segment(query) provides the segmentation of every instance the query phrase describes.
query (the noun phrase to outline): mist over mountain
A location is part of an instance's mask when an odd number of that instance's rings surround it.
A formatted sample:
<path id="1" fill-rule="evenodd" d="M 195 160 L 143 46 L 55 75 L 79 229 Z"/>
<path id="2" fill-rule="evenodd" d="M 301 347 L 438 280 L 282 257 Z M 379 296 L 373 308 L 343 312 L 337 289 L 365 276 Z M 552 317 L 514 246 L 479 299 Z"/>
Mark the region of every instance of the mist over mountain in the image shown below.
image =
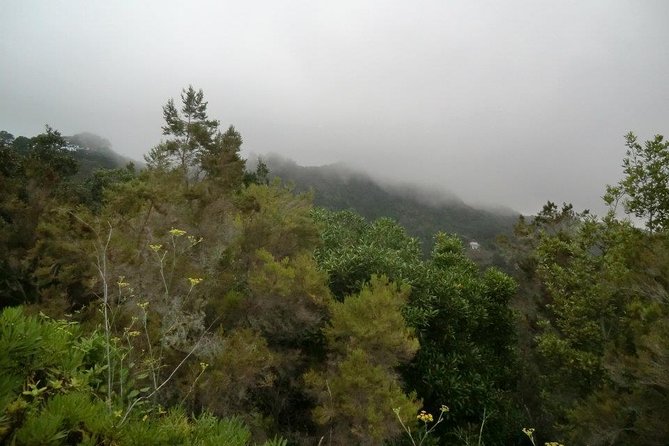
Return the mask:
<path id="1" fill-rule="evenodd" d="M 112 145 L 109 140 L 93 133 L 87 132 L 83 132 L 63 137 L 68 143 L 73 156 L 79 163 L 78 177 L 84 177 L 88 176 L 97 169 L 114 169 L 126 166 L 128 163 L 132 163 L 136 166 L 142 166 L 143 164 L 132 159 L 121 155 L 112 149 Z"/>
<path id="2" fill-rule="evenodd" d="M 452 193 L 405 183 L 392 183 L 374 178 L 373 174 L 354 169 L 342 163 L 319 166 L 300 166 L 296 162 L 272 153 L 263 159 L 269 168 L 271 177 L 278 177 L 287 182 L 292 182 L 298 192 L 314 191 L 314 204 L 333 210 L 352 209 L 369 220 L 373 220 L 383 217 L 393 218 L 406 228 L 409 234 L 420 239 L 426 252 L 431 248 L 433 235 L 439 231 L 456 234 L 467 242 L 475 241 L 488 248 L 492 248 L 496 237 L 511 230 L 519 214 L 507 208 L 485 209 L 469 205 Z"/>
<path id="3" fill-rule="evenodd" d="M 112 146 L 111 142 L 107 139 L 91 132 L 83 132 L 70 136 L 66 136 L 65 138 L 68 142 L 81 148 L 101 152 L 105 152 L 109 153 L 113 152 L 111 148 Z"/>

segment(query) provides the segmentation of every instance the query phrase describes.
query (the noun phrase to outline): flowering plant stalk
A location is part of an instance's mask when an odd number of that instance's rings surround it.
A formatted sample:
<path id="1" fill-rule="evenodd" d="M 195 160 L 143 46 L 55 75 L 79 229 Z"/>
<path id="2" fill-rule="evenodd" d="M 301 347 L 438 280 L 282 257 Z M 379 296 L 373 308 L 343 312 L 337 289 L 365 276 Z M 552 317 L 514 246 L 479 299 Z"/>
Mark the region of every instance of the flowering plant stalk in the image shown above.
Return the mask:
<path id="1" fill-rule="evenodd" d="M 422 429 L 417 432 L 417 438 L 414 438 L 410 428 L 404 422 L 401 417 L 399 408 L 392 409 L 410 440 L 413 446 L 421 446 L 429 435 L 429 434 L 433 432 L 437 425 L 443 421 L 444 414 L 451 410 L 445 405 L 440 406 L 440 415 L 435 423 L 433 415 L 423 410 L 416 416 L 417 420 L 423 423 Z M 433 423 L 430 427 L 429 423 Z"/>

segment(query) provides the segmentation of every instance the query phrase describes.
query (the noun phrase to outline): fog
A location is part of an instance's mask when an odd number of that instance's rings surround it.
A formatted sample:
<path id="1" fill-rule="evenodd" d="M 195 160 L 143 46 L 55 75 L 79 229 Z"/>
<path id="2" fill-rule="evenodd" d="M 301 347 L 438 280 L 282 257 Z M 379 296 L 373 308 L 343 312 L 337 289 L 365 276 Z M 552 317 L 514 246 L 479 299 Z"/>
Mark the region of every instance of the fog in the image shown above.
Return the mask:
<path id="1" fill-rule="evenodd" d="M 162 105 L 189 84 L 204 90 L 210 116 L 235 125 L 245 138 L 245 154 L 275 152 L 305 165 L 343 162 L 387 180 L 449 190 L 469 202 L 511 207 L 522 212 L 536 212 L 546 200 L 573 202 L 576 208 L 600 209 L 605 184 L 618 181 L 625 149 L 623 135 L 632 129 L 643 140 L 657 133 L 669 135 L 669 1 L 467 1 L 233 1 L 60 1 L 0 0 L 0 127 L 16 135 L 34 136 L 48 123 L 66 135 L 89 130 L 110 140 L 118 153 L 138 159 L 161 139 Z"/>

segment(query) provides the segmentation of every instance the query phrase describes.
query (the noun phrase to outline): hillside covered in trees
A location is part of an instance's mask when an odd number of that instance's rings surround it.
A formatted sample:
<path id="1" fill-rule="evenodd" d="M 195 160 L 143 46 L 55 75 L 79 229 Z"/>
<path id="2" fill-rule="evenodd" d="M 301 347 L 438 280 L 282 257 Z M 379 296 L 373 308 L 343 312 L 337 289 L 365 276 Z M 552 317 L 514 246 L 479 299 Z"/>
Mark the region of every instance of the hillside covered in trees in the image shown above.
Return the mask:
<path id="1" fill-rule="evenodd" d="M 7 444 L 379 445 L 428 444 L 453 445 L 666 445 L 669 440 L 669 317 L 667 291 L 669 287 L 669 145 L 660 135 L 642 145 L 629 133 L 621 183 L 608 187 L 605 199 L 612 211 L 602 218 L 549 202 L 534 218 L 521 218 L 499 245 L 515 277 L 491 267 L 483 271 L 466 255 L 461 238 L 483 237 L 475 212 L 463 210 L 458 234 L 435 233 L 429 254 L 390 214 L 407 212 L 384 205 L 383 192 L 366 182 L 355 193 L 361 201 L 340 207 L 369 209 L 368 219 L 355 212 L 314 206 L 311 196 L 272 178 L 263 162 L 250 171 L 241 157 L 242 134 L 209 117 L 203 93 L 190 87 L 163 107 L 165 140 L 147 153 L 145 170 L 118 166 L 81 173 L 84 162 L 54 128 L 28 139 L 2 132 L 0 155 L 0 443 Z M 644 229 L 616 216 L 623 211 L 648 223 Z"/>
<path id="2" fill-rule="evenodd" d="M 267 164 L 271 177 L 280 177 L 283 181 L 295 184 L 295 190 L 299 192 L 314 192 L 314 205 L 334 210 L 353 210 L 369 220 L 390 217 L 406 228 L 408 233 L 420 240 L 427 255 L 433 247 L 433 235 L 440 231 L 456 234 L 465 242 L 476 242 L 487 250 L 495 250 L 496 239 L 499 235 L 511 233 L 519 214 L 509 210 L 499 210 L 495 211 L 476 208 L 468 205 L 458 198 L 443 192 L 429 191 L 413 186 L 384 184 L 365 173 L 340 165 L 316 166 L 305 167 L 284 159 L 277 155 L 272 155 L 262 160 Z"/>

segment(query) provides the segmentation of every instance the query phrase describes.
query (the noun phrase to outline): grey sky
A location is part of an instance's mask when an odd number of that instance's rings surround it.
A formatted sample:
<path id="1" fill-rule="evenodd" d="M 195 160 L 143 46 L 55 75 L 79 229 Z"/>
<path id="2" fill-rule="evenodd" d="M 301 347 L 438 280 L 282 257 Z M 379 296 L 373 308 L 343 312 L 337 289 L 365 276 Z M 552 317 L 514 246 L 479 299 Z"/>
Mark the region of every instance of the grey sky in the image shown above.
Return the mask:
<path id="1" fill-rule="evenodd" d="M 669 1 L 557 1 L 522 0 L 492 1 L 314 1 L 194 1 L 0 0 L 0 127 L 18 135 L 35 135 L 47 122 L 67 135 L 88 130 L 111 140 L 116 151 L 136 158 L 160 141 L 161 106 L 189 83 L 205 91 L 211 116 L 235 125 L 245 138 L 245 153 L 277 152 L 304 165 L 342 161 L 380 176 L 449 189 L 468 201 L 505 205 L 533 213 L 547 200 L 575 202 L 576 207 L 598 209 L 605 184 L 617 181 L 624 150 L 622 135 L 632 129 L 644 140 L 656 133 L 669 134 Z"/>

